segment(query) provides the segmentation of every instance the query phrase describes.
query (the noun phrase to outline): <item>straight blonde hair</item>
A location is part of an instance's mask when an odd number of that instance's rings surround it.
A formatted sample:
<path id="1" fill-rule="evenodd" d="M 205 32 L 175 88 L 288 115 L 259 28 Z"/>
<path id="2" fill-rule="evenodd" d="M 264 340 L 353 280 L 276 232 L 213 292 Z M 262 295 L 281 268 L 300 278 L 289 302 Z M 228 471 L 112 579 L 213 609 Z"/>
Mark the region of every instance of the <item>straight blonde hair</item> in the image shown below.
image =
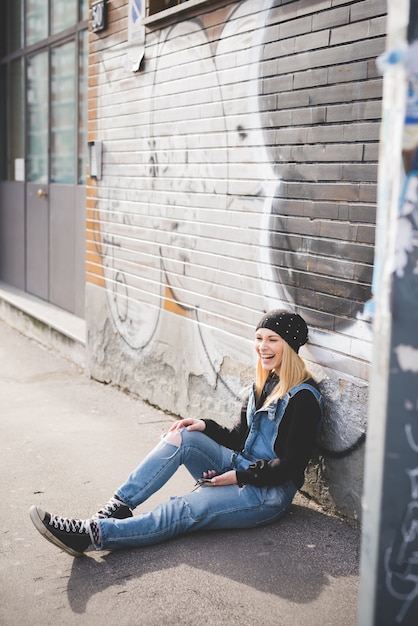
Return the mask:
<path id="1" fill-rule="evenodd" d="M 311 374 L 307 369 L 304 361 L 289 345 L 286 341 L 284 341 L 282 359 L 280 366 L 279 381 L 265 401 L 264 406 L 269 405 L 272 401 L 283 398 L 290 389 L 296 385 L 300 384 L 311 378 Z M 256 391 L 256 396 L 257 402 L 260 397 L 265 383 L 270 372 L 264 369 L 259 358 L 257 358 L 256 375 L 255 387 Z"/>

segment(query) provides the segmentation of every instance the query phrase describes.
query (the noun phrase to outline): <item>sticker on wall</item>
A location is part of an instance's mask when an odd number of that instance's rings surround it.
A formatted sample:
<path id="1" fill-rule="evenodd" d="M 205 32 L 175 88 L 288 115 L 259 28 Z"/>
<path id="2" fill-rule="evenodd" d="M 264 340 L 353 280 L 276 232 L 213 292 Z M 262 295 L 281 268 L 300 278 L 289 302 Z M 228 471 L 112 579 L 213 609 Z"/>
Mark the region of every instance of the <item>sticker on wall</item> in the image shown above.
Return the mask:
<path id="1" fill-rule="evenodd" d="M 124 69 L 128 72 L 136 72 L 140 69 L 141 62 L 144 56 L 145 44 L 145 27 L 143 23 L 145 4 L 144 0 L 129 0 L 128 21 L 128 34 L 127 53 L 124 60 Z"/>

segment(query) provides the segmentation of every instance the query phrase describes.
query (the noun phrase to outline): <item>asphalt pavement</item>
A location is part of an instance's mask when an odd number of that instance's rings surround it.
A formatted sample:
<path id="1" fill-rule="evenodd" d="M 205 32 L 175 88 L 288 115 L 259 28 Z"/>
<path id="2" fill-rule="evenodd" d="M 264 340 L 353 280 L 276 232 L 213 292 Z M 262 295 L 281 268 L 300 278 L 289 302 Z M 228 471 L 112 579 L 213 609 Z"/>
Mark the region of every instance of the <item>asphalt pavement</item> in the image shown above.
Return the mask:
<path id="1" fill-rule="evenodd" d="M 90 551 L 76 560 L 43 539 L 30 522 L 28 510 L 35 503 L 55 514 L 86 518 L 102 506 L 173 421 L 172 417 L 115 388 L 92 381 L 80 367 L 24 336 L 0 321 L 0 626 L 94 625 L 143 626 L 222 626 L 262 624 L 268 626 L 354 626 L 357 622 L 357 606 L 360 529 L 323 511 L 299 493 L 289 513 L 282 521 L 262 529 L 200 533 L 148 548 L 106 552 Z M 194 481 L 183 468 L 155 496 L 136 510 L 147 510 L 168 497 L 189 491 Z"/>

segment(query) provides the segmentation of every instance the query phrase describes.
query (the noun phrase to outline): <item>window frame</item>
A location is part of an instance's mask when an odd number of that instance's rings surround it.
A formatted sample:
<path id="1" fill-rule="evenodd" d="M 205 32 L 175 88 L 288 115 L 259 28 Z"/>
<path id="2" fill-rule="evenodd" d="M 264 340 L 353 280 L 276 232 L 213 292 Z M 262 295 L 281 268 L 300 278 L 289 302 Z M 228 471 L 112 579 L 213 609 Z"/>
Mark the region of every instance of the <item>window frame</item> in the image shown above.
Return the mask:
<path id="1" fill-rule="evenodd" d="M 23 157 L 25 161 L 25 172 L 24 183 L 29 182 L 28 175 L 27 150 L 28 113 L 27 92 L 27 69 L 28 59 L 34 55 L 44 50 L 48 50 L 49 59 L 53 47 L 63 44 L 74 38 L 78 52 L 80 45 L 80 32 L 89 32 L 89 18 L 82 19 L 81 5 L 80 0 L 77 0 L 77 13 L 78 21 L 73 25 L 57 33 L 51 34 L 49 28 L 47 37 L 31 44 L 27 45 L 25 36 L 26 14 L 22 14 L 23 26 L 22 30 L 23 36 L 22 46 L 9 52 L 5 43 L 0 53 L 0 59 L 1 85 L 4 89 L 5 97 L 0 100 L 0 138 L 3 143 L 3 147 L 0 151 L 0 182 L 9 181 L 15 181 L 10 136 L 10 110 L 9 101 L 11 86 L 11 66 L 14 61 L 23 61 L 23 81 L 24 85 L 23 104 L 23 118 L 24 134 Z M 75 176 L 74 185 L 87 184 L 79 179 L 79 142 L 82 138 L 76 130 Z M 13 0 L 8 0 L 6 19 L 0 28 L 1 34 L 6 34 L 10 18 L 9 9 Z M 80 69 L 76 60 L 76 98 L 79 108 L 79 83 Z M 52 183 L 49 162 L 48 169 L 48 184 Z M 77 108 L 75 129 L 77 128 L 79 112 Z M 47 0 L 49 8 L 52 0 Z M 84 149 L 87 150 L 87 142 Z M 4 36 L 2 41 L 6 41 Z M 50 141 L 48 136 L 48 146 Z"/>
<path id="2" fill-rule="evenodd" d="M 155 13 L 150 14 L 150 8 L 153 3 L 153 0 L 147 0 L 146 7 L 146 16 L 143 20 L 144 25 L 149 28 L 158 27 L 165 22 L 178 21 L 177 18 L 182 18 L 184 14 L 191 15 L 197 15 L 201 14 L 201 9 L 210 5 L 213 8 L 217 8 L 221 6 L 225 6 L 233 3 L 233 0 L 185 0 L 176 6 L 158 11 Z"/>

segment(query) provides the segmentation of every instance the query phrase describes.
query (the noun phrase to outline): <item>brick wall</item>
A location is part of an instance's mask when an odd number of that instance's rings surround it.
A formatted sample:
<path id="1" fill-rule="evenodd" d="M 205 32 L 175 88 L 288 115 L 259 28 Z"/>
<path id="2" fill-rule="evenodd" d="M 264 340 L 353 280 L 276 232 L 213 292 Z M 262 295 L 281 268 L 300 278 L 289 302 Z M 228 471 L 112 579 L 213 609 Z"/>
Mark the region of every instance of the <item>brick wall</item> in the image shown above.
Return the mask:
<path id="1" fill-rule="evenodd" d="M 371 329 L 362 312 L 371 290 L 382 79 L 376 69 L 375 58 L 385 49 L 385 0 L 354 2 L 330 0 L 256 1 L 204 3 L 196 13 L 182 13 L 167 24 L 146 31 L 144 58 L 138 73 L 124 70 L 128 29 L 128 0 L 109 0 L 109 29 L 102 34 L 90 34 L 89 139 L 103 140 L 103 179 L 88 185 L 87 265 L 87 295 L 90 367 L 93 376 L 125 386 L 165 409 L 181 415 L 209 415 L 229 421 L 238 404 L 242 385 L 252 379 L 251 343 L 254 325 L 263 311 L 280 305 L 297 309 L 311 325 L 310 342 L 303 352 L 327 393 L 327 412 L 322 447 L 329 460 L 320 472 L 325 486 L 311 488 L 352 514 L 357 514 L 361 487 L 361 459 L 355 451 L 364 438 Z M 339 495 L 341 462 L 352 479 Z"/>

